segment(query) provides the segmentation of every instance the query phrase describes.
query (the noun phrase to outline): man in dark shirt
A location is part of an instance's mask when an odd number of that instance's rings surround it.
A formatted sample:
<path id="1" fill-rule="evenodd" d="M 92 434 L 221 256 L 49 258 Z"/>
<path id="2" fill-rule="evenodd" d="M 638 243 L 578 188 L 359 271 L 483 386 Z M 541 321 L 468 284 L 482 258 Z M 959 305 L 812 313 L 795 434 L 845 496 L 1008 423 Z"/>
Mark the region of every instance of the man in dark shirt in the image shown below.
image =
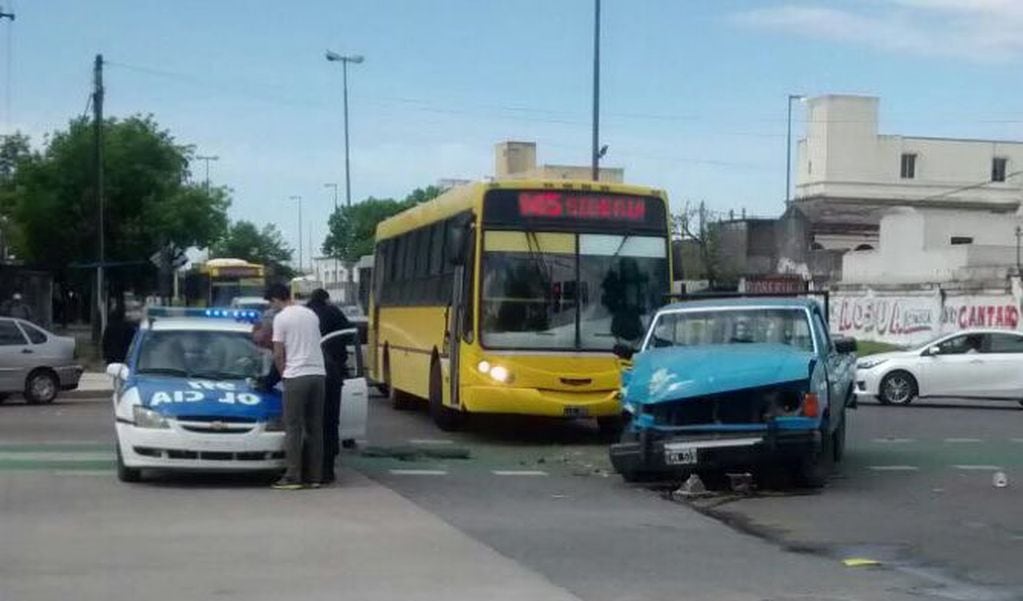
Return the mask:
<path id="1" fill-rule="evenodd" d="M 119 304 L 110 313 L 107 326 L 102 337 L 102 348 L 104 361 L 108 364 L 113 363 L 124 363 L 132 340 L 136 332 L 135 324 L 127 322 L 124 307 Z"/>
<path id="2" fill-rule="evenodd" d="M 324 344 L 323 351 L 327 375 L 325 393 L 323 428 L 324 428 L 324 457 L 323 480 L 325 484 L 332 482 L 336 479 L 334 470 L 336 458 L 340 451 L 338 426 L 339 428 L 341 392 L 346 369 L 347 353 L 347 345 L 343 337 L 338 337 Z M 341 310 L 330 302 L 329 294 L 323 289 L 317 289 L 312 292 L 307 307 L 315 312 L 319 319 L 321 335 L 324 336 L 335 331 L 348 329 L 353 327 Z"/>

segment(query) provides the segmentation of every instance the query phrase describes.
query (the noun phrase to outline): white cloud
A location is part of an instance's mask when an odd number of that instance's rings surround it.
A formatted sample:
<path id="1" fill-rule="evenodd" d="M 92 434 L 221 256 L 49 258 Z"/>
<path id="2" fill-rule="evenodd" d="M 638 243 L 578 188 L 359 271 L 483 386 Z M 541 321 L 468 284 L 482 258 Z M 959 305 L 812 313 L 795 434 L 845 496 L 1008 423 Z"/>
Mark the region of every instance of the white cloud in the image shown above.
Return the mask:
<path id="1" fill-rule="evenodd" d="M 1018 35 L 1023 27 L 1023 3 L 1019 0 L 880 0 L 872 3 L 862 2 L 856 4 L 856 9 L 834 8 L 791 3 L 737 13 L 734 18 L 739 24 L 813 38 L 869 46 L 880 50 L 906 52 L 921 56 L 952 57 L 977 61 L 994 62 L 1020 58 L 1023 54 L 1023 36 Z"/>

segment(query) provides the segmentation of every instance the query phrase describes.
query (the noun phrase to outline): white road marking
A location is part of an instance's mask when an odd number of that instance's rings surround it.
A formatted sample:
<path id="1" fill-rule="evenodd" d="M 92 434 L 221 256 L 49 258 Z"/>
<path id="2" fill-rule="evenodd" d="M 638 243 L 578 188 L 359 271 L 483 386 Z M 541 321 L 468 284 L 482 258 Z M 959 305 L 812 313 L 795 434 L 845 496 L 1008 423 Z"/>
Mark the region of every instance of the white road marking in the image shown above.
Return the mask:
<path id="1" fill-rule="evenodd" d="M 438 445 L 453 444 L 454 441 L 447 439 L 410 439 L 409 443 L 413 444 L 430 445 Z"/>
<path id="2" fill-rule="evenodd" d="M 888 444 L 904 444 L 911 443 L 915 442 L 915 439 L 909 438 L 876 438 L 871 441 L 875 443 Z"/>
<path id="3" fill-rule="evenodd" d="M 80 452 L 74 451 L 35 451 L 31 452 L 0 452 L 0 461 L 31 461 L 35 462 L 56 461 L 64 461 L 68 462 L 83 461 L 111 461 L 115 459 L 115 454 L 111 452 L 84 451 Z"/>
<path id="4" fill-rule="evenodd" d="M 869 466 L 869 469 L 875 471 L 916 471 L 919 469 L 917 466 L 907 465 L 878 465 L 874 466 Z"/>
<path id="5" fill-rule="evenodd" d="M 978 443 L 983 442 L 982 439 L 976 438 L 946 438 L 943 442 L 951 444 L 964 443 Z"/>
<path id="6" fill-rule="evenodd" d="M 392 469 L 388 472 L 393 475 L 408 475 L 437 476 L 441 476 L 449 474 L 446 470 L 415 469 L 414 469 Z"/>
<path id="7" fill-rule="evenodd" d="M 954 468 L 962 470 L 989 471 L 996 471 L 1002 469 L 998 466 L 994 465 L 978 465 L 961 464 L 957 465 L 953 465 Z"/>
<path id="8" fill-rule="evenodd" d="M 492 473 L 498 476 L 548 476 L 547 472 L 540 470 L 493 470 Z"/>
<path id="9" fill-rule="evenodd" d="M 1011 442 L 1016 443 L 1023 443 L 1023 438 L 1010 438 Z"/>

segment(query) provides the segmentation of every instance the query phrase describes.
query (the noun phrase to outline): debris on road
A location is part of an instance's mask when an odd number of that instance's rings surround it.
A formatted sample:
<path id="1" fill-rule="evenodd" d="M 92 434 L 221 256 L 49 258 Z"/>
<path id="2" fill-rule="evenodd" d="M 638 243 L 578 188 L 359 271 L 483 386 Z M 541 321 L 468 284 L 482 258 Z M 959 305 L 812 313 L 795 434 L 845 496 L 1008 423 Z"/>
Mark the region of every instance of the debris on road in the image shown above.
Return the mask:
<path id="1" fill-rule="evenodd" d="M 445 447 L 441 448 L 433 447 L 422 447 L 401 445 L 399 446 L 369 446 L 362 450 L 360 455 L 365 457 L 386 458 L 393 458 L 402 461 L 415 461 L 423 459 L 471 459 L 470 450 L 466 447 Z"/>
<path id="2" fill-rule="evenodd" d="M 1002 471 L 997 471 L 993 476 L 993 486 L 996 488 L 1004 488 L 1008 487 L 1008 479 L 1006 473 Z"/>
<path id="3" fill-rule="evenodd" d="M 749 496 L 753 494 L 755 488 L 753 475 L 748 472 L 743 473 L 730 473 L 726 474 L 729 480 L 731 491 L 737 494 Z"/>
<path id="4" fill-rule="evenodd" d="M 671 496 L 676 499 L 685 499 L 697 497 L 703 497 L 715 494 L 708 491 L 701 478 L 696 474 L 691 474 L 687 480 L 678 488 L 671 493 Z"/>
<path id="5" fill-rule="evenodd" d="M 842 563 L 847 567 L 873 567 L 880 566 L 881 562 L 876 560 L 865 558 L 846 558 Z"/>

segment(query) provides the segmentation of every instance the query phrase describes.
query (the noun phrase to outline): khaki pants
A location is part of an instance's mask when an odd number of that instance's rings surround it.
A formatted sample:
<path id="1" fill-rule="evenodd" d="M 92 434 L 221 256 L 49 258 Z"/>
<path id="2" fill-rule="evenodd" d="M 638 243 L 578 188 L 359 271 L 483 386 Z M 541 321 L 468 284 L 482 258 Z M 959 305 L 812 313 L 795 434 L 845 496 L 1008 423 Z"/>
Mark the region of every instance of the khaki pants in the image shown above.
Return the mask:
<path id="1" fill-rule="evenodd" d="M 283 415 L 285 428 L 286 478 L 296 482 L 311 482 L 318 483 L 322 481 L 323 457 L 323 429 L 325 382 L 325 376 L 303 376 L 283 379 Z"/>

